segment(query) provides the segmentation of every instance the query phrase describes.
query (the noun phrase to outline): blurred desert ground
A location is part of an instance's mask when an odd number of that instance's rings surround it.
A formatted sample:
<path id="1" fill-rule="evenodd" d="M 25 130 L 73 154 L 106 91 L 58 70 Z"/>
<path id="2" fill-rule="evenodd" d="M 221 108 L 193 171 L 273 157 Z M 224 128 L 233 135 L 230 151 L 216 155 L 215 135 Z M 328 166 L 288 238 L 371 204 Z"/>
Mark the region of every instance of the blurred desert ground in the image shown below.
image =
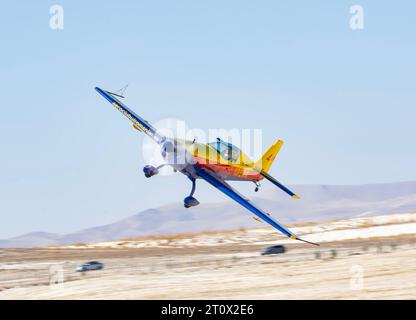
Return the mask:
<path id="1" fill-rule="evenodd" d="M 358 218 L 291 226 L 294 231 L 306 239 L 321 243 L 318 247 L 284 239 L 271 228 L 263 225 L 259 228 L 230 231 L 175 235 L 130 239 L 108 242 L 51 247 L 40 249 L 0 249 L 0 299 L 314 299 L 416 299 L 416 212 L 390 215 Z M 91 260 L 99 260 L 105 264 L 104 270 L 81 273 L 74 272 L 79 264 Z M 288 249 L 285 254 L 270 256 L 260 256 L 261 249 L 274 244 L 284 244 Z M 62 278 L 63 284 L 50 284 Z"/>

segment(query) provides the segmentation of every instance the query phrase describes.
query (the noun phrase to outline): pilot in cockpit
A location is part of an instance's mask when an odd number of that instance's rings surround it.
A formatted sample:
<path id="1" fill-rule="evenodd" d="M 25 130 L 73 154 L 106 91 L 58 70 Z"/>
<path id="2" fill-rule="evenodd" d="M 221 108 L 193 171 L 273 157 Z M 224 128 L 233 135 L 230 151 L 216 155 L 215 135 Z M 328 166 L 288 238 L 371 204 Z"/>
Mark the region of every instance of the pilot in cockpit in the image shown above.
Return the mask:
<path id="1" fill-rule="evenodd" d="M 211 143 L 209 144 L 212 146 L 220 153 L 221 157 L 228 161 L 233 162 L 237 162 L 239 159 L 241 151 L 235 146 L 230 143 L 226 143 L 220 139 L 218 138 L 217 137 L 217 142 Z"/>

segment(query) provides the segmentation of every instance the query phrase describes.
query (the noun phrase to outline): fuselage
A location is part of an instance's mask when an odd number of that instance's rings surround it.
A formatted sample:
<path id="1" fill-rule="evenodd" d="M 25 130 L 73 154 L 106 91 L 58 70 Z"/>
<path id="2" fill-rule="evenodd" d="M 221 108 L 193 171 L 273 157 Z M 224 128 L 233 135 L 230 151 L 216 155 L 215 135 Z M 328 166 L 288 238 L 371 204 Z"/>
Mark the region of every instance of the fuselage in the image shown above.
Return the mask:
<path id="1" fill-rule="evenodd" d="M 197 178 L 194 174 L 195 167 L 203 168 L 211 171 L 224 180 L 245 181 L 259 181 L 264 178 L 255 168 L 255 163 L 238 148 L 228 143 L 223 142 L 219 138 L 216 142 L 204 144 L 193 141 L 174 139 L 176 147 L 175 159 L 170 159 L 169 164 L 179 171 Z"/>

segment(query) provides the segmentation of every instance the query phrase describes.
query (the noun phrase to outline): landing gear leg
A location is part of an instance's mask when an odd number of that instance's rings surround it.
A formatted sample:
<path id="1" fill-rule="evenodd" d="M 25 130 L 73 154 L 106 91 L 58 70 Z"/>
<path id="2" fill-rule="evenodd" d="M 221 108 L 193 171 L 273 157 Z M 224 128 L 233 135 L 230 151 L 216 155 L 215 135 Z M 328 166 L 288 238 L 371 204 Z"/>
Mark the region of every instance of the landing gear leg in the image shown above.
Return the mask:
<path id="1" fill-rule="evenodd" d="M 196 181 L 194 178 L 190 178 L 190 179 L 192 183 L 192 189 L 190 195 L 184 199 L 184 207 L 187 208 L 193 207 L 198 205 L 200 204 L 198 200 L 193 197 L 194 194 L 196 189 Z"/>
<path id="2" fill-rule="evenodd" d="M 260 184 L 258 181 L 254 181 L 255 185 L 256 185 L 255 192 L 258 192 L 261 185 Z"/>

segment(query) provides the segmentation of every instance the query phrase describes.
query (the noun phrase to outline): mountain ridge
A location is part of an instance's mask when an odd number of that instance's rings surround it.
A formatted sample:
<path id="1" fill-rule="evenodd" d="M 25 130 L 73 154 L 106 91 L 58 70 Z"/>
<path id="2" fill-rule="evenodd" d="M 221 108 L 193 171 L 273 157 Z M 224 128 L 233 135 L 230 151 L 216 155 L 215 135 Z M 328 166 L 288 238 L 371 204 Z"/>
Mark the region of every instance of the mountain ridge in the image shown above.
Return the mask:
<path id="1" fill-rule="evenodd" d="M 66 234 L 60 234 L 45 232 L 32 232 L 8 239 L 0 240 L 0 247 L 9 248 L 44 247 L 50 245 L 56 245 L 108 241 L 134 237 L 167 234 L 226 230 L 255 227 L 260 224 L 251 218 L 252 214 L 236 203 L 230 200 L 225 202 L 202 204 L 198 207 L 190 209 L 185 209 L 182 204 L 169 204 L 158 208 L 148 209 L 109 224 L 101 225 Z M 416 211 L 416 180 L 396 183 L 339 186 L 327 185 L 295 185 L 291 187 L 302 195 L 302 200 L 295 201 L 276 189 L 267 190 L 252 199 L 255 204 L 266 211 L 272 213 L 277 220 L 285 224 L 304 222 L 331 220 L 367 215 L 378 215 Z"/>

